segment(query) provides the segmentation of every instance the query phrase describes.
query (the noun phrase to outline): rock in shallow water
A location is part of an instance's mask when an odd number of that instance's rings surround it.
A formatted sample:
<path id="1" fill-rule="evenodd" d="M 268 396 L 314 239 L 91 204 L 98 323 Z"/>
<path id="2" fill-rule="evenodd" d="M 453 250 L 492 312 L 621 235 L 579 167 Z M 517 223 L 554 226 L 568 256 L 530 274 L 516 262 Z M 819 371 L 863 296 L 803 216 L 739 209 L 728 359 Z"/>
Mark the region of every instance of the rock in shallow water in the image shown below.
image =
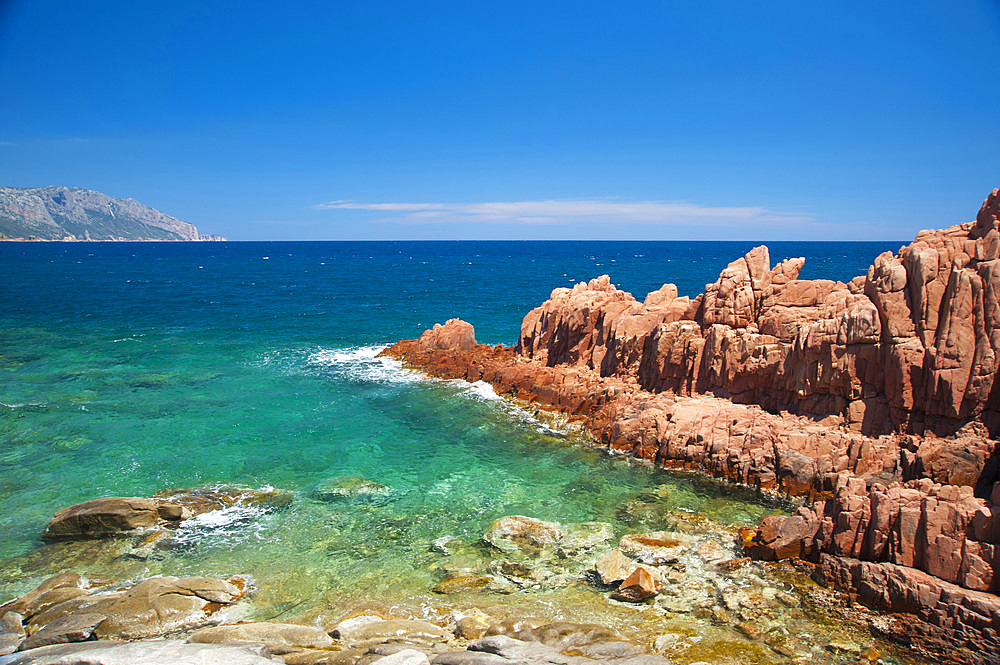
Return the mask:
<path id="1" fill-rule="evenodd" d="M 441 594 L 451 594 L 482 589 L 488 586 L 494 581 L 493 577 L 462 572 L 455 572 L 449 574 L 431 588 L 433 592 Z"/>
<path id="2" fill-rule="evenodd" d="M 612 599 L 628 602 L 642 602 L 656 596 L 659 592 L 660 587 L 654 576 L 655 572 L 644 566 L 638 566 L 621 584 L 611 595 Z"/>
<path id="3" fill-rule="evenodd" d="M 673 561 L 691 545 L 691 538 L 683 534 L 661 531 L 641 534 L 634 534 L 623 536 L 619 545 L 622 552 L 643 562 L 657 565 Z"/>
<path id="4" fill-rule="evenodd" d="M 531 555 L 538 555 L 544 549 L 553 547 L 563 536 L 563 532 L 559 524 L 524 516 L 515 515 L 503 517 L 495 521 L 483 537 L 485 541 L 500 550 L 507 553 L 523 553 Z"/>
<path id="5" fill-rule="evenodd" d="M 201 514 L 238 505 L 263 506 L 285 506 L 292 500 L 292 492 L 267 487 L 256 489 L 234 486 L 166 490 L 151 497 L 106 497 L 95 499 L 60 510 L 52 518 L 43 534 L 47 538 L 98 538 L 128 534 L 156 527 L 174 528 L 183 521 Z"/>
<path id="6" fill-rule="evenodd" d="M 313 496 L 322 501 L 337 501 L 361 497 L 373 497 L 386 494 L 389 490 L 387 486 L 363 478 L 359 476 L 344 476 L 320 482 L 313 491 Z"/>

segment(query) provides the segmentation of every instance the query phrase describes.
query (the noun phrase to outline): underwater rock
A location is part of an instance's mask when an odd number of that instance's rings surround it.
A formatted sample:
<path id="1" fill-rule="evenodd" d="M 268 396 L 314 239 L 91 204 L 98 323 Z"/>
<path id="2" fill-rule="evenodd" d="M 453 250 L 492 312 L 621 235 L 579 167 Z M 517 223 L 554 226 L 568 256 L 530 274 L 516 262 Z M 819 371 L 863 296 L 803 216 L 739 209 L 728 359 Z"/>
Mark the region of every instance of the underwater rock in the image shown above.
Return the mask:
<path id="1" fill-rule="evenodd" d="M 623 553 L 644 562 L 656 565 L 673 561 L 691 545 L 692 540 L 689 536 L 672 532 L 661 531 L 641 534 L 632 534 L 621 537 L 619 547 Z"/>
<path id="2" fill-rule="evenodd" d="M 559 524 L 548 522 L 529 517 L 516 515 L 503 517 L 495 521 L 484 535 L 483 540 L 506 553 L 521 553 L 537 556 L 544 549 L 553 547 L 563 536 L 563 532 Z"/>
<path id="3" fill-rule="evenodd" d="M 464 572 L 452 572 L 445 576 L 445 577 L 433 586 L 432 591 L 439 594 L 453 594 L 467 591 L 483 589 L 488 586 L 494 581 L 494 577 Z"/>
<path id="4" fill-rule="evenodd" d="M 483 637 L 488 631 L 490 624 L 486 617 L 474 615 L 459 617 L 456 622 L 455 635 L 464 639 L 471 640 L 477 640 Z"/>
<path id="5" fill-rule="evenodd" d="M 564 535 L 558 543 L 557 554 L 562 557 L 569 558 L 584 555 L 599 547 L 603 546 L 613 538 L 615 528 L 610 524 L 602 522 L 585 522 L 572 524 L 566 527 Z"/>
<path id="6" fill-rule="evenodd" d="M 388 492 L 389 488 L 384 485 L 363 478 L 359 476 L 343 476 L 321 482 L 313 491 L 313 496 L 324 501 L 336 501 L 353 498 L 364 497 L 372 497 L 382 495 Z"/>
<path id="7" fill-rule="evenodd" d="M 763 631 L 753 623 L 749 621 L 742 621 L 735 625 L 737 630 L 751 640 L 757 640 L 763 635 Z"/>

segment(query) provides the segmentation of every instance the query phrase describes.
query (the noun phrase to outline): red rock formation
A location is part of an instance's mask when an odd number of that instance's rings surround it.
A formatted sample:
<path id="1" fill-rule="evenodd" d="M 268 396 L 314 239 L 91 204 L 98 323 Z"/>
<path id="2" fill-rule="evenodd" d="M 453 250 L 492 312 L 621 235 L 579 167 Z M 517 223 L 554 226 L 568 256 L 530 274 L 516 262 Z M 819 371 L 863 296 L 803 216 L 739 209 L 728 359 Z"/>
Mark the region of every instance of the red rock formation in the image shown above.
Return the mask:
<path id="1" fill-rule="evenodd" d="M 865 275 L 846 282 L 796 279 L 805 260 L 791 258 L 771 268 L 767 247 L 757 247 L 732 263 L 695 300 L 680 296 L 670 283 L 640 301 L 614 287 L 607 276 L 553 291 L 549 299 L 526 315 L 514 349 L 476 345 L 472 325 L 454 319 L 386 351 L 436 376 L 488 381 L 501 393 L 571 415 L 610 448 L 669 467 L 697 469 L 729 480 L 808 497 L 814 501 L 790 517 L 767 517 L 747 543 L 750 554 L 765 559 L 800 557 L 819 563 L 818 576 L 856 592 L 866 603 L 915 615 L 914 634 L 927 645 L 940 638 L 1000 647 L 1000 468 L 994 433 L 1000 425 L 1000 388 L 994 390 L 1000 339 L 1000 191 L 993 190 L 974 221 L 939 231 L 923 231 L 897 254 L 879 255 Z"/>

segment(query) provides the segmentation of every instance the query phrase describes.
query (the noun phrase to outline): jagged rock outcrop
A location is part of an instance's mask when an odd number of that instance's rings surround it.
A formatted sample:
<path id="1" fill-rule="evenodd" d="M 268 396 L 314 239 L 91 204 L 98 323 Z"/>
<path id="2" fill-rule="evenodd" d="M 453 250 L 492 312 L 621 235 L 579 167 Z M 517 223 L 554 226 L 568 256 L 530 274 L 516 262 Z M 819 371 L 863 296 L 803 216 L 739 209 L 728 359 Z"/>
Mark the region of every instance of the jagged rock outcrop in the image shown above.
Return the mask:
<path id="1" fill-rule="evenodd" d="M 52 240 L 74 239 L 79 240 L 225 240 L 219 236 L 200 234 L 195 226 L 172 217 L 132 199 L 114 198 L 93 190 L 51 186 L 31 189 L 0 187 L 0 236 L 8 238 L 34 238 Z"/>
<path id="2" fill-rule="evenodd" d="M 524 317 L 517 345 L 511 349 L 474 344 L 472 327 L 456 318 L 414 340 L 399 342 L 385 352 L 437 376 L 490 382 L 497 392 L 569 415 L 610 448 L 669 467 L 697 469 L 729 480 L 806 497 L 813 502 L 788 517 L 770 517 L 746 535 L 747 550 L 761 559 L 802 558 L 816 562 L 818 578 L 851 590 L 870 605 L 913 615 L 913 638 L 932 652 L 943 640 L 996 650 L 1000 643 L 1000 456 L 994 436 L 1000 425 L 1000 389 L 995 384 L 1000 348 L 1000 190 L 992 191 L 974 221 L 938 231 L 921 231 L 912 244 L 877 257 L 866 274 L 845 282 L 797 279 L 804 259 L 787 259 L 771 267 L 767 247 L 757 247 L 727 266 L 702 295 L 689 300 L 668 283 L 641 301 L 613 286 L 607 276 L 553 291 L 549 299 Z"/>

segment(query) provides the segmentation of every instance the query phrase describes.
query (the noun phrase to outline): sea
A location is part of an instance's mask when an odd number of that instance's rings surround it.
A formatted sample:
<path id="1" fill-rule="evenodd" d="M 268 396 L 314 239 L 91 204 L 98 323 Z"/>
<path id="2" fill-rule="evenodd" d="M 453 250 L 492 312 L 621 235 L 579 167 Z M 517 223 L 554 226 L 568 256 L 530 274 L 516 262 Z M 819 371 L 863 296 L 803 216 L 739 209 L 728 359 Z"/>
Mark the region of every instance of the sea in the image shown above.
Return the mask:
<path id="1" fill-rule="evenodd" d="M 583 576 L 571 586 L 509 589 L 446 597 L 429 591 L 448 569 L 461 568 L 441 539 L 464 544 L 469 569 L 489 567 L 479 539 L 494 520 L 505 515 L 525 515 L 566 525 L 600 521 L 619 535 L 663 527 L 662 520 L 697 518 L 710 525 L 704 533 L 726 534 L 792 507 L 787 501 L 691 475 L 670 473 L 614 455 L 523 407 L 498 397 L 488 385 L 431 379 L 376 354 L 386 346 L 455 316 L 473 323 L 479 343 L 515 344 L 523 316 L 546 299 L 552 290 L 605 274 L 639 300 L 668 281 L 692 297 L 753 246 L 742 242 L 466 242 L 0 243 L 0 602 L 25 592 L 47 576 L 67 569 L 118 582 L 156 575 L 250 575 L 256 587 L 248 617 L 324 623 L 360 604 L 373 603 L 429 618 L 474 604 L 488 611 L 600 622 L 640 641 L 678 634 L 657 644 L 679 662 L 696 662 L 726 648 L 728 662 L 760 662 L 758 648 L 780 663 L 782 656 L 757 644 L 740 651 L 743 638 L 729 627 L 699 627 L 695 609 L 634 608 L 612 601 Z M 295 498 L 283 509 L 240 505 L 190 521 L 169 551 L 142 557 L 95 547 L 43 541 L 39 536 L 55 511 L 100 496 L 148 496 L 168 488 L 234 486 L 288 490 Z M 801 256 L 807 259 L 801 277 L 846 280 L 866 272 L 874 257 L 903 243 L 771 242 L 771 262 Z M 794 631 L 821 636 L 807 645 L 817 662 L 842 662 L 828 643 L 840 639 L 881 650 L 885 662 L 911 662 L 860 628 L 806 613 Z M 331 501 L 318 490 L 346 479 L 377 483 L 377 494 Z M 761 569 L 754 574 L 764 590 L 810 588 L 808 581 Z"/>

